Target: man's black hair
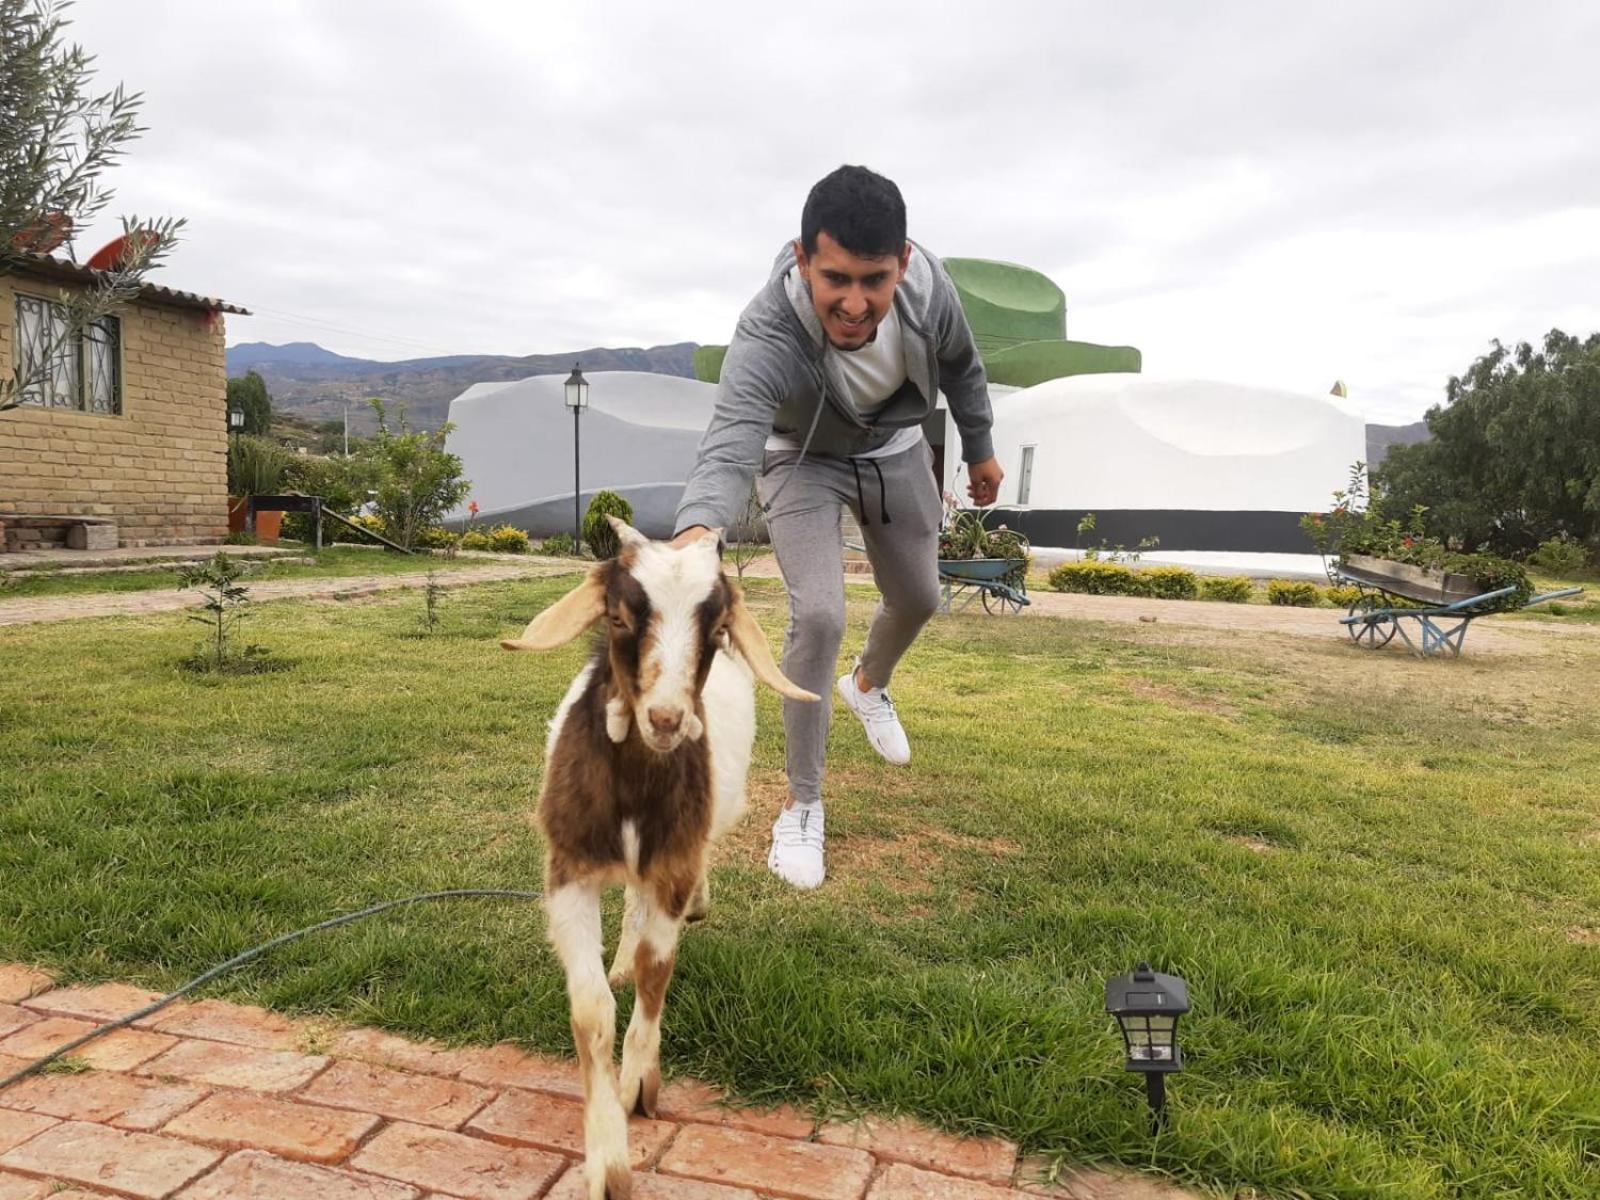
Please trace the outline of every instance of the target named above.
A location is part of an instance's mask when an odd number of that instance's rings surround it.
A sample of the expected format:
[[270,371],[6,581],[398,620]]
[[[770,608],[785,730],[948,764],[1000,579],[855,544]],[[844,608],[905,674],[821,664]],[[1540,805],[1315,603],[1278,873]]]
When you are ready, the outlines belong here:
[[865,257],[902,254],[906,243],[906,210],[900,191],[892,181],[864,167],[844,165],[829,174],[813,186],[807,198],[802,214],[801,241],[808,256],[816,253],[818,234],[825,231],[848,252]]

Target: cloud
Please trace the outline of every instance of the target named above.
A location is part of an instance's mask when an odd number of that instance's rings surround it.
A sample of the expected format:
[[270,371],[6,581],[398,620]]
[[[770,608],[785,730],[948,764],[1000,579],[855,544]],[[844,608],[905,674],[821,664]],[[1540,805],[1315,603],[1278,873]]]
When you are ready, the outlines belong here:
[[[842,161],[864,162],[897,179],[908,199],[913,235],[940,253],[1016,260],[1045,270],[1067,291],[1072,336],[1141,346],[1149,370],[1324,391],[1338,375],[1352,383],[1352,403],[1382,420],[1415,418],[1492,338],[1536,338],[1552,325],[1595,329],[1595,197],[1600,194],[1600,108],[1586,51],[1600,33],[1600,9],[1579,0],[1520,9],[1350,3],[1322,11],[1265,3],[1131,8],[1078,3],[920,4],[872,4],[848,11],[726,3],[567,5],[166,1],[135,6],[98,0],[71,8],[71,33],[98,57],[103,78],[145,92],[147,133],[112,177],[120,212],[187,214],[191,227],[165,281],[237,301],[260,315],[231,322],[234,340],[314,340],[342,352],[382,358],[479,351],[533,354],[587,346],[723,340],[797,220],[809,184]],[[82,239],[84,254],[114,233],[109,224]]]

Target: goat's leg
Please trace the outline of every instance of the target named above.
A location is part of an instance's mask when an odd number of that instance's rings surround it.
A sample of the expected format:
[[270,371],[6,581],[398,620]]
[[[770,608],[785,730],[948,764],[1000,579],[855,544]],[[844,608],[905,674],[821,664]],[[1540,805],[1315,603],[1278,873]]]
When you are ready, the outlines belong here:
[[608,983],[613,988],[620,988],[633,980],[634,960],[638,944],[642,915],[635,886],[629,883],[624,891],[624,906],[617,946],[608,977]]
[[604,975],[599,886],[586,880],[557,887],[545,900],[550,939],[565,970],[571,1010],[571,1025],[584,1088],[585,1167],[588,1200],[630,1200],[632,1194],[625,1112],[617,1095],[612,1057],[615,1037],[615,1002]]
[[621,1101],[625,1111],[654,1117],[660,1085],[660,1024],[665,995],[674,967],[677,947],[687,895],[662,895],[663,889],[643,887],[636,898],[643,916],[634,960],[635,1004],[623,1045],[621,1080]]
[[699,923],[709,916],[710,908],[709,863],[698,879],[685,913],[685,922],[692,924]]

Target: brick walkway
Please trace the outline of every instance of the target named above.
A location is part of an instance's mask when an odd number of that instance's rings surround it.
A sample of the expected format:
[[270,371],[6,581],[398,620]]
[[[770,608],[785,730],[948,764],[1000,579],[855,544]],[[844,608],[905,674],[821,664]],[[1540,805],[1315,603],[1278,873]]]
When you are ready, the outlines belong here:
[[[583,1200],[581,1089],[573,1062],[529,1054],[511,1045],[456,1050],[421,1044],[381,1032],[286,1018],[262,1009],[206,1000],[179,1003],[79,1051],[88,1070],[33,1075],[0,1092],[0,1200],[83,1200],[112,1197],[165,1200]],[[1188,1195],[1141,1177],[1083,1170],[1050,1187],[1037,1184],[1038,1169],[1002,1140],[958,1139],[909,1122],[821,1123],[788,1107],[769,1110],[730,1108],[704,1084],[678,1080],[662,1090],[659,1119],[631,1121],[636,1200],[1125,1200],[1184,1200]],[[151,1002],[157,994],[118,984],[58,988],[47,973],[0,964],[0,1077],[83,1033]]]
[[[202,605],[203,598],[196,590],[179,591],[173,588],[121,593],[89,593],[18,600],[0,601],[0,626],[81,618],[160,613]],[[345,600],[361,598],[387,590],[424,587],[429,573],[421,571],[398,574],[329,577],[250,583],[250,596],[257,601],[290,598]],[[567,560],[526,560],[504,565],[434,570],[437,581],[446,587],[518,578],[570,574],[581,570],[583,565]],[[9,1199],[1,1192],[0,1200]]]

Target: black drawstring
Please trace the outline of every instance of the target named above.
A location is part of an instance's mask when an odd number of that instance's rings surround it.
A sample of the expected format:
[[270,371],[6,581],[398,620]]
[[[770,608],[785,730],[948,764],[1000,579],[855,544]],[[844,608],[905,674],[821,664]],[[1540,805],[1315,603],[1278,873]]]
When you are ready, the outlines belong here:
[[880,503],[881,519],[884,526],[892,522],[887,510],[885,485],[880,465],[876,459],[868,459],[877,474],[880,490]]
[[[866,509],[859,470],[859,460],[851,457],[849,461],[854,475],[858,502],[857,510],[860,515],[861,523],[864,527],[870,525],[870,519]],[[880,518],[883,525],[891,524],[891,517],[887,510],[886,489],[881,467],[876,460],[870,458],[865,460],[872,466],[878,478],[880,493]]]
[[852,457],[849,461],[854,475],[858,501],[857,511],[860,515],[861,525],[866,526],[870,524],[870,520],[867,515],[861,485],[858,460]]

